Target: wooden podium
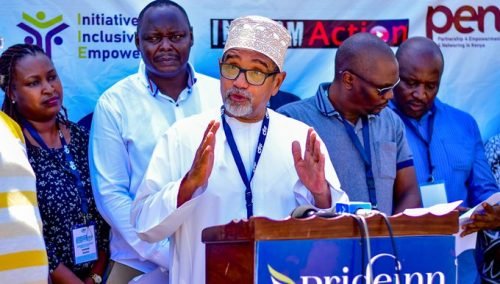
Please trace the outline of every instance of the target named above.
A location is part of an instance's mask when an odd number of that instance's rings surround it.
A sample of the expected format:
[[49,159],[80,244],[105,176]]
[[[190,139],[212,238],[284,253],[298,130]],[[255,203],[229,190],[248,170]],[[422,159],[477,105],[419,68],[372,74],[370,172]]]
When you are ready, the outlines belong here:
[[[276,221],[261,217],[254,217],[249,220],[233,222],[226,225],[211,227],[203,230],[202,240],[206,245],[206,283],[256,283],[256,262],[258,255],[257,243],[264,241],[296,242],[292,245],[297,246],[296,241],[334,239],[361,239],[361,233],[359,225],[352,217],[342,216],[331,218],[314,217],[304,219],[296,219],[292,218],[281,221]],[[417,217],[412,217],[400,214],[389,217],[393,232],[395,237],[414,236],[446,236],[448,241],[454,233],[458,232],[458,211],[454,211],[442,216],[428,214]],[[389,236],[389,232],[382,216],[376,214],[366,218],[370,237],[375,239]],[[446,258],[450,257],[454,258],[454,245],[453,252],[446,252]],[[413,254],[407,258],[415,258]],[[268,283],[259,281],[257,283]]]

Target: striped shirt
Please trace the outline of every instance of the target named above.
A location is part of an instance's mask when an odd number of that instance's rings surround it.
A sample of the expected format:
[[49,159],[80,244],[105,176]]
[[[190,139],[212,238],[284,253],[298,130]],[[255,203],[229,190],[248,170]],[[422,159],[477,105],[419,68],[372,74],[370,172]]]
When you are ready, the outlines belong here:
[[18,125],[4,113],[0,111],[0,235],[0,278],[2,283],[48,283],[48,262],[42,232],[42,224],[37,202],[35,176],[26,156],[26,150],[22,132]]

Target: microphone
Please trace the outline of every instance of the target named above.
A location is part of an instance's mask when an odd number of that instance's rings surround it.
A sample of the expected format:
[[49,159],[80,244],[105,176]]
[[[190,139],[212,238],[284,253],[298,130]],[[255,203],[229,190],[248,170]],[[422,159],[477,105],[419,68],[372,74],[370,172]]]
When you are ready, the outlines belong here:
[[319,210],[313,206],[311,205],[301,205],[293,210],[290,215],[294,218],[301,219],[307,218],[313,216],[317,216],[327,218],[335,217],[338,216],[336,213],[330,210]]

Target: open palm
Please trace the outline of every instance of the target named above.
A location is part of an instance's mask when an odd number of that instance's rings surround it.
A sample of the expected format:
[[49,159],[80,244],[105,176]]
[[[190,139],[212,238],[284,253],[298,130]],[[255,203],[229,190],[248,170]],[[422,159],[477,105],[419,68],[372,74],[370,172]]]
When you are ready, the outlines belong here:
[[303,158],[300,144],[297,140],[292,143],[292,152],[294,160],[295,168],[299,178],[306,188],[315,196],[322,196],[330,192],[325,177],[324,166],[325,168],[325,156],[321,152],[320,146],[321,144],[317,137],[316,132],[311,128],[310,128],[307,135],[305,152]]

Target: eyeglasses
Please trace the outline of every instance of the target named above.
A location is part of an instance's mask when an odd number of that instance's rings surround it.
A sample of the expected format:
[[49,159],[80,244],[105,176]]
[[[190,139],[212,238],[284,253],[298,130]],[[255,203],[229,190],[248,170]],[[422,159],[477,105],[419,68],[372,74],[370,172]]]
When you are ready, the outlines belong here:
[[250,70],[241,68],[235,65],[230,64],[226,63],[220,63],[220,74],[225,78],[231,80],[237,79],[242,72],[245,74],[246,81],[250,84],[256,86],[262,86],[265,81],[268,77],[281,73],[279,71],[268,73],[263,72],[256,70]]
[[373,87],[377,90],[379,96],[383,96],[394,89],[400,82],[400,78],[398,78],[397,82],[391,86],[382,88],[378,88],[375,84],[371,82],[354,72],[350,70],[339,71],[340,75],[341,74],[345,72],[348,72],[354,75],[359,78],[363,81],[367,83]]

